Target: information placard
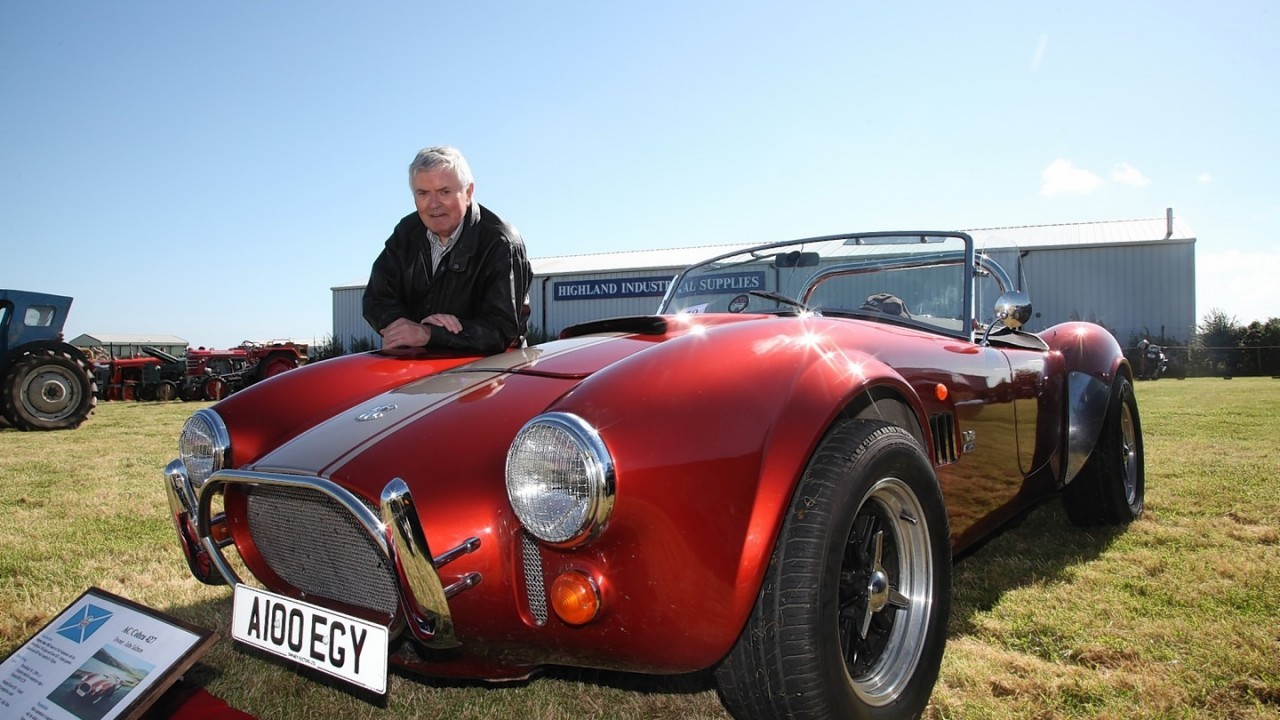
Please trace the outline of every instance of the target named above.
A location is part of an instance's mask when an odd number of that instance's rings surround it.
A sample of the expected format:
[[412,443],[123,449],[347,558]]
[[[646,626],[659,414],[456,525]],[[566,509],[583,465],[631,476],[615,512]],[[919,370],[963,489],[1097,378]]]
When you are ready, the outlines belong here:
[[0,664],[0,717],[25,720],[109,720],[117,718],[137,718],[214,643],[216,634],[97,588],[90,588]]

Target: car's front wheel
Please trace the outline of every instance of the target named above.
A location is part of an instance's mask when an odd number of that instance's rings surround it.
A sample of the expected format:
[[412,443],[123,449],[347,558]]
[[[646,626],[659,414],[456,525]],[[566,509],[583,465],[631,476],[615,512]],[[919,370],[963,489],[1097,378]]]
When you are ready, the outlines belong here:
[[740,720],[772,718],[899,718],[919,716],[929,700],[941,663],[951,598],[951,564],[949,527],[938,483],[927,456],[909,432],[883,422],[862,420],[841,422],[823,440],[796,488],[753,612],[733,649],[716,672],[724,705]]

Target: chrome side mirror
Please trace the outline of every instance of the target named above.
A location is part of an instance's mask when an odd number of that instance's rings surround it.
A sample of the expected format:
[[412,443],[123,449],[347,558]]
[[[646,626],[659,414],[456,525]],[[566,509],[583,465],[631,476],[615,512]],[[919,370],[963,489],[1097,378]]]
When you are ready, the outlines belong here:
[[1008,329],[1015,330],[1022,328],[1032,315],[1032,305],[1029,297],[1026,293],[1019,291],[1009,291],[1002,294],[997,300],[994,307],[994,318]]

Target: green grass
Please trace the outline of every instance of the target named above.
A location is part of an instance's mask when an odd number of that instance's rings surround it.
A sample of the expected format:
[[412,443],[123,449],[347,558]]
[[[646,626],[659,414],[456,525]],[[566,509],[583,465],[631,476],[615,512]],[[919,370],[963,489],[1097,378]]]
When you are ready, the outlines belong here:
[[[943,669],[927,715],[932,718],[1280,718],[1280,380],[1239,378],[1138,383],[1147,459],[1147,514],[1125,530],[1081,530],[1070,526],[1058,502],[1046,503],[957,565],[953,615]],[[388,699],[378,706],[277,662],[241,651],[229,641],[230,591],[201,585],[188,577],[168,518],[160,471],[174,454],[177,430],[198,404],[105,403],[80,430],[29,434],[0,428],[0,657],[7,656],[88,586],[95,585],[216,631],[223,637],[187,678],[257,718],[293,718],[726,718],[706,673],[669,678],[559,668],[527,683],[496,685],[425,680],[393,674]]]

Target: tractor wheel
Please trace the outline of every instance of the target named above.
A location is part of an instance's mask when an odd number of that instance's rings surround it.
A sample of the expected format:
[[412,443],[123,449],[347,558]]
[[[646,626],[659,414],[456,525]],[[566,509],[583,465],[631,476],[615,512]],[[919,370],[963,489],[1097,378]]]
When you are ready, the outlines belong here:
[[155,400],[161,402],[167,402],[173,400],[177,395],[177,387],[172,381],[164,380],[157,384],[155,388]]
[[77,427],[91,415],[96,404],[96,383],[88,366],[70,354],[52,349],[44,349],[27,355],[15,362],[5,377],[0,400],[4,415],[11,424],[22,430],[46,430],[69,429]]
[[201,393],[204,399],[210,401],[217,401],[222,399],[226,393],[226,383],[222,378],[216,377],[210,377],[203,382]]
[[262,381],[295,368],[297,364],[293,358],[283,354],[273,354],[263,361],[262,369],[258,374]]
[[135,401],[138,399],[137,394],[137,385],[131,382],[127,382],[122,385],[121,392],[121,401]]

